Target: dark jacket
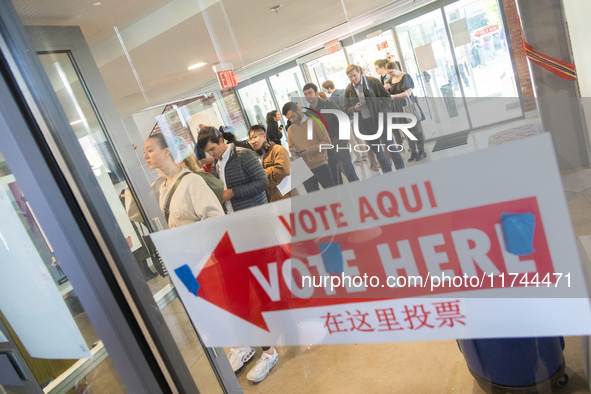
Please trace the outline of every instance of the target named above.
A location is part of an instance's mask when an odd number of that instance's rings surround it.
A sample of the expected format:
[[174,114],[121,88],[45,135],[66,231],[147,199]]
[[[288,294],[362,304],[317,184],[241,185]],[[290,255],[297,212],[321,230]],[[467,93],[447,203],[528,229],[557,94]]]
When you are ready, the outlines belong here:
[[320,111],[323,109],[339,110],[342,111],[342,108],[333,101],[329,100],[323,100],[319,98],[317,101],[317,107],[313,109],[321,114],[324,118],[326,122],[328,129],[327,131],[331,140],[338,140],[339,134],[339,122],[337,116],[333,114],[324,114]]
[[[256,153],[252,150],[242,148],[232,145],[228,148],[232,150],[225,168],[225,177],[227,189],[232,189],[234,196],[231,200],[233,210],[237,211],[267,203],[266,189],[267,190],[269,183],[267,176]],[[218,165],[218,160],[215,160],[211,168],[212,174],[221,180]]]
[[[362,79],[364,95],[366,99],[367,105],[373,118],[378,119],[378,113],[384,113],[391,112],[392,101],[389,93],[388,92],[378,79],[371,77],[363,77]],[[351,82],[344,91],[344,104],[343,106],[346,113],[351,117],[356,112],[355,105],[360,101],[355,90]]]
[[279,128],[278,122],[275,121],[271,121],[267,126],[267,134],[268,140],[269,142],[273,142],[275,144],[281,145],[282,132]]
[[342,89],[335,89],[329,98],[331,100],[341,107],[343,106],[344,98],[344,90]]

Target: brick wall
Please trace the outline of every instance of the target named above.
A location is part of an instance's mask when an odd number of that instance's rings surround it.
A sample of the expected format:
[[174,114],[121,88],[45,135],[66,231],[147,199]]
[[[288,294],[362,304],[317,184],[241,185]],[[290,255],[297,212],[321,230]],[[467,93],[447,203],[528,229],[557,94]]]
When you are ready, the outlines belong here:
[[518,75],[520,82],[520,87],[524,100],[525,112],[533,111],[537,109],[533,89],[532,80],[528,66],[528,60],[523,50],[522,43],[522,33],[520,24],[518,18],[517,6],[515,0],[504,0],[503,3],[508,23],[508,29],[513,47],[513,56],[515,60]]

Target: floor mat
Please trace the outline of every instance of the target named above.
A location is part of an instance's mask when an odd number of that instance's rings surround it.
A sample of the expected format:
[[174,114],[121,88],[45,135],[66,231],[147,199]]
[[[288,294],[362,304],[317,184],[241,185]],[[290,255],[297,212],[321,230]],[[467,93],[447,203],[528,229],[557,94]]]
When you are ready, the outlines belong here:
[[439,151],[467,144],[468,133],[464,133],[454,136],[450,137],[446,137],[438,139],[432,151],[433,152]]

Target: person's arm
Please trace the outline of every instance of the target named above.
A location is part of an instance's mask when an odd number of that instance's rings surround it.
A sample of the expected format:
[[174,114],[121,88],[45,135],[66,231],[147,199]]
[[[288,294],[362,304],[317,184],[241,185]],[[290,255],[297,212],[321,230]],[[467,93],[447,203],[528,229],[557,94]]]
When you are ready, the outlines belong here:
[[204,166],[209,164],[213,164],[213,163],[215,159],[213,158],[205,158],[201,160],[200,159],[200,163]]
[[235,186],[231,189],[235,198],[240,199],[245,199],[254,197],[267,190],[269,183],[267,175],[254,151],[245,151],[241,153],[241,167],[248,175],[252,180],[251,182],[243,185]]
[[350,90],[348,88],[344,91],[343,96],[344,94],[343,106],[344,110],[349,116],[353,116],[356,111],[355,109],[356,97],[353,97]]
[[185,181],[191,181],[190,192],[191,201],[195,214],[202,220],[219,216],[223,216],[224,212],[218,198],[204,180],[198,175],[190,174]]
[[273,164],[265,169],[269,182],[269,189],[272,189],[282,182],[284,178],[290,175],[290,161],[289,156],[287,150],[280,146],[275,146],[277,147],[273,149],[276,153],[274,159]]

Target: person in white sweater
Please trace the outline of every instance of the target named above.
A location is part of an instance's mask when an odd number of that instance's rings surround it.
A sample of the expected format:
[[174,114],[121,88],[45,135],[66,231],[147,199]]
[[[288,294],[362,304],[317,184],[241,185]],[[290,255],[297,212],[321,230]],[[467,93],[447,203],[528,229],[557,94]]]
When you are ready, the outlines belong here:
[[[152,189],[166,218],[165,206],[167,198],[178,178],[182,177],[171,199],[169,209],[168,222],[169,228],[182,226],[210,218],[224,215],[223,209],[217,197],[201,176],[192,172],[201,171],[196,160],[184,159],[185,168],[176,164],[164,137],[161,133],[150,135],[144,145],[144,156],[150,169],[159,169],[163,174],[152,185]],[[143,221],[133,198],[126,198],[127,211],[131,220]],[[126,195],[130,192],[126,191]]]

